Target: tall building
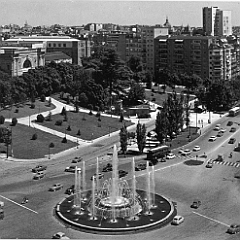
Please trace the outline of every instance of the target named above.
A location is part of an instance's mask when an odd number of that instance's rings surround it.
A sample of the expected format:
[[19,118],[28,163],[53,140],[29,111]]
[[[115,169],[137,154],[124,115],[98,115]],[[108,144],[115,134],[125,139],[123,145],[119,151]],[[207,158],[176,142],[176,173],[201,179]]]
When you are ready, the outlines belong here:
[[217,7],[213,7],[207,8],[209,7],[204,7],[203,10],[203,29],[205,33],[209,36],[227,36],[232,35],[232,30],[231,15],[231,11],[225,11],[221,10]]

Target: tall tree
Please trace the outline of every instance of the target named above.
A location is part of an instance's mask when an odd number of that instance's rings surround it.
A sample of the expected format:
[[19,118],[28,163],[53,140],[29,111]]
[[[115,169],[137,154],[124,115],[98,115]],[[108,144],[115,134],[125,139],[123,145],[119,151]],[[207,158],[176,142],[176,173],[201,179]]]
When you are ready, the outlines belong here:
[[137,143],[140,154],[141,152],[142,154],[145,147],[146,143],[146,128],[145,124],[140,124],[140,122],[138,122],[136,130]]
[[126,154],[127,150],[128,140],[128,134],[126,126],[124,124],[120,130],[120,134],[119,132],[120,137],[120,141],[121,151],[124,153],[122,154]]
[[156,125],[155,129],[157,136],[158,141],[161,143],[163,143],[166,138],[167,134],[167,129],[169,124],[168,121],[166,114],[166,108],[164,108],[161,110],[162,111],[157,113],[157,119],[156,117],[155,127]]

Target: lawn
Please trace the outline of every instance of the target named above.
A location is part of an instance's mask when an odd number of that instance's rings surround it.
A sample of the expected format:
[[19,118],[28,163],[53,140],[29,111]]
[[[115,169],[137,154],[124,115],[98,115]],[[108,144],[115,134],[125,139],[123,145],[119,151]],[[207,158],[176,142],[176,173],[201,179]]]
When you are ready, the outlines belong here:
[[[63,121],[61,126],[54,125],[57,120],[64,120],[64,118],[61,114],[57,114],[52,116],[52,121],[45,121],[42,123],[37,123],[47,127],[63,133],[73,136],[79,137],[84,140],[90,140],[98,138],[118,130],[124,125],[129,126],[133,124],[131,121],[125,120],[122,122],[119,121],[120,118],[108,117],[100,116],[101,121],[98,121],[98,117],[94,115],[90,115],[87,113],[78,113],[69,111],[71,112],[67,112],[68,121]],[[67,129],[69,125],[71,129],[69,132]],[[77,135],[80,128],[80,136]]]
[[[164,101],[167,99],[168,93],[163,93],[161,88],[160,87],[158,92],[158,87],[153,87],[154,91],[153,93],[152,90],[148,89],[145,90],[146,99],[155,103],[162,106]],[[172,92],[172,89],[167,87],[166,92]],[[177,94],[178,93],[181,93],[182,89],[176,89]],[[191,94],[190,97],[190,101],[194,99],[194,98]]]
[[[66,143],[61,143],[62,139],[54,135],[23,125],[18,124],[12,128],[13,146],[14,157],[19,158],[28,159],[41,158],[49,154],[49,145],[51,142],[54,143],[54,148],[51,148],[51,154],[60,152],[73,147],[77,145],[77,144],[70,141]],[[7,148],[2,142],[0,145],[0,152],[6,152]],[[36,140],[31,140],[33,133],[37,133],[38,137]],[[0,126],[6,126],[11,128],[9,124],[5,123],[6,124]],[[9,147],[9,155],[11,154],[10,145]]]
[[[29,102],[27,102],[18,106],[14,106],[7,109],[0,109],[0,115],[2,115],[6,118],[11,118],[15,117],[17,118],[26,117],[30,115],[36,114],[42,112],[48,111],[53,109],[56,107],[53,105],[49,106],[47,101],[43,102],[39,101],[41,100],[36,100],[34,104],[35,104],[35,108],[31,108],[31,103]],[[17,112],[18,110],[18,114]]]

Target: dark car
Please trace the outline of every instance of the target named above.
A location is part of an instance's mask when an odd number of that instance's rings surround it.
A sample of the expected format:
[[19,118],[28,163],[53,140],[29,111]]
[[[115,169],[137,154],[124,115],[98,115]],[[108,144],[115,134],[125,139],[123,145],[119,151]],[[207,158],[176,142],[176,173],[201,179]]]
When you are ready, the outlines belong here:
[[144,170],[146,169],[146,163],[140,163],[140,165],[139,163],[137,167],[141,170],[139,171]]
[[234,138],[230,138],[228,143],[230,144],[234,144],[236,141],[236,139]]
[[233,122],[232,121],[228,121],[227,126],[229,126],[233,125]]
[[82,157],[75,157],[72,161],[72,163],[77,163],[82,161]]
[[39,180],[43,178],[45,177],[43,176],[47,175],[43,172],[37,172],[33,177],[34,180]]
[[70,194],[74,194],[74,191],[75,185],[71,185],[70,187],[66,189],[65,194],[72,195]]
[[200,207],[201,203],[201,201],[199,200],[194,200],[190,207],[193,208],[198,209],[196,208]]
[[47,168],[47,166],[43,165],[37,165],[36,167],[32,169],[32,172],[36,173],[42,171],[46,170]]
[[108,172],[113,170],[112,166],[113,165],[109,163],[104,167],[103,168],[102,172]]
[[227,229],[227,233],[234,234],[239,233],[240,231],[240,225],[238,224],[231,224],[229,228]]
[[235,127],[231,127],[230,132],[235,132],[236,130],[236,128]]
[[119,170],[119,178],[125,177],[128,173],[128,172],[123,170]]

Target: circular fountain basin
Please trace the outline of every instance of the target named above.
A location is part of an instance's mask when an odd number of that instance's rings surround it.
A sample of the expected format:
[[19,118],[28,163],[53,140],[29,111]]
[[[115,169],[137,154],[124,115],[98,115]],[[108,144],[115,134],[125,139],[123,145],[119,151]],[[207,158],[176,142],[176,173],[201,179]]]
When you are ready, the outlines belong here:
[[[69,202],[70,198],[72,200],[74,196],[70,196],[64,199],[57,205],[56,209],[56,213],[60,220],[67,224],[68,226],[73,228],[77,230],[89,232],[99,234],[124,234],[135,233],[143,231],[146,231],[164,226],[171,222],[173,218],[177,212],[171,201],[161,195],[155,194],[155,203],[153,208],[147,209],[142,200],[146,196],[146,192],[142,190],[137,190],[138,199],[132,207],[140,206],[140,210],[136,210],[136,214],[130,217],[119,217],[120,215],[115,212],[116,219],[113,219],[111,213],[111,200],[107,198],[101,200],[101,210],[103,214],[92,215],[92,210],[88,203],[81,203],[81,214],[76,219],[76,215],[72,214],[70,210],[73,208],[73,201]],[[124,197],[115,202],[115,206],[120,210],[119,213],[125,213],[127,205],[131,205],[131,201],[128,200],[128,204]],[[87,198],[91,200],[91,190],[87,194]],[[104,215],[103,213],[108,210],[110,215]]]
[[100,203],[104,206],[113,207],[111,206],[118,207],[123,207],[129,204],[130,201],[128,201],[130,200],[124,197],[120,196],[118,197],[117,197],[113,200],[112,201],[111,197],[108,197],[100,200]]

